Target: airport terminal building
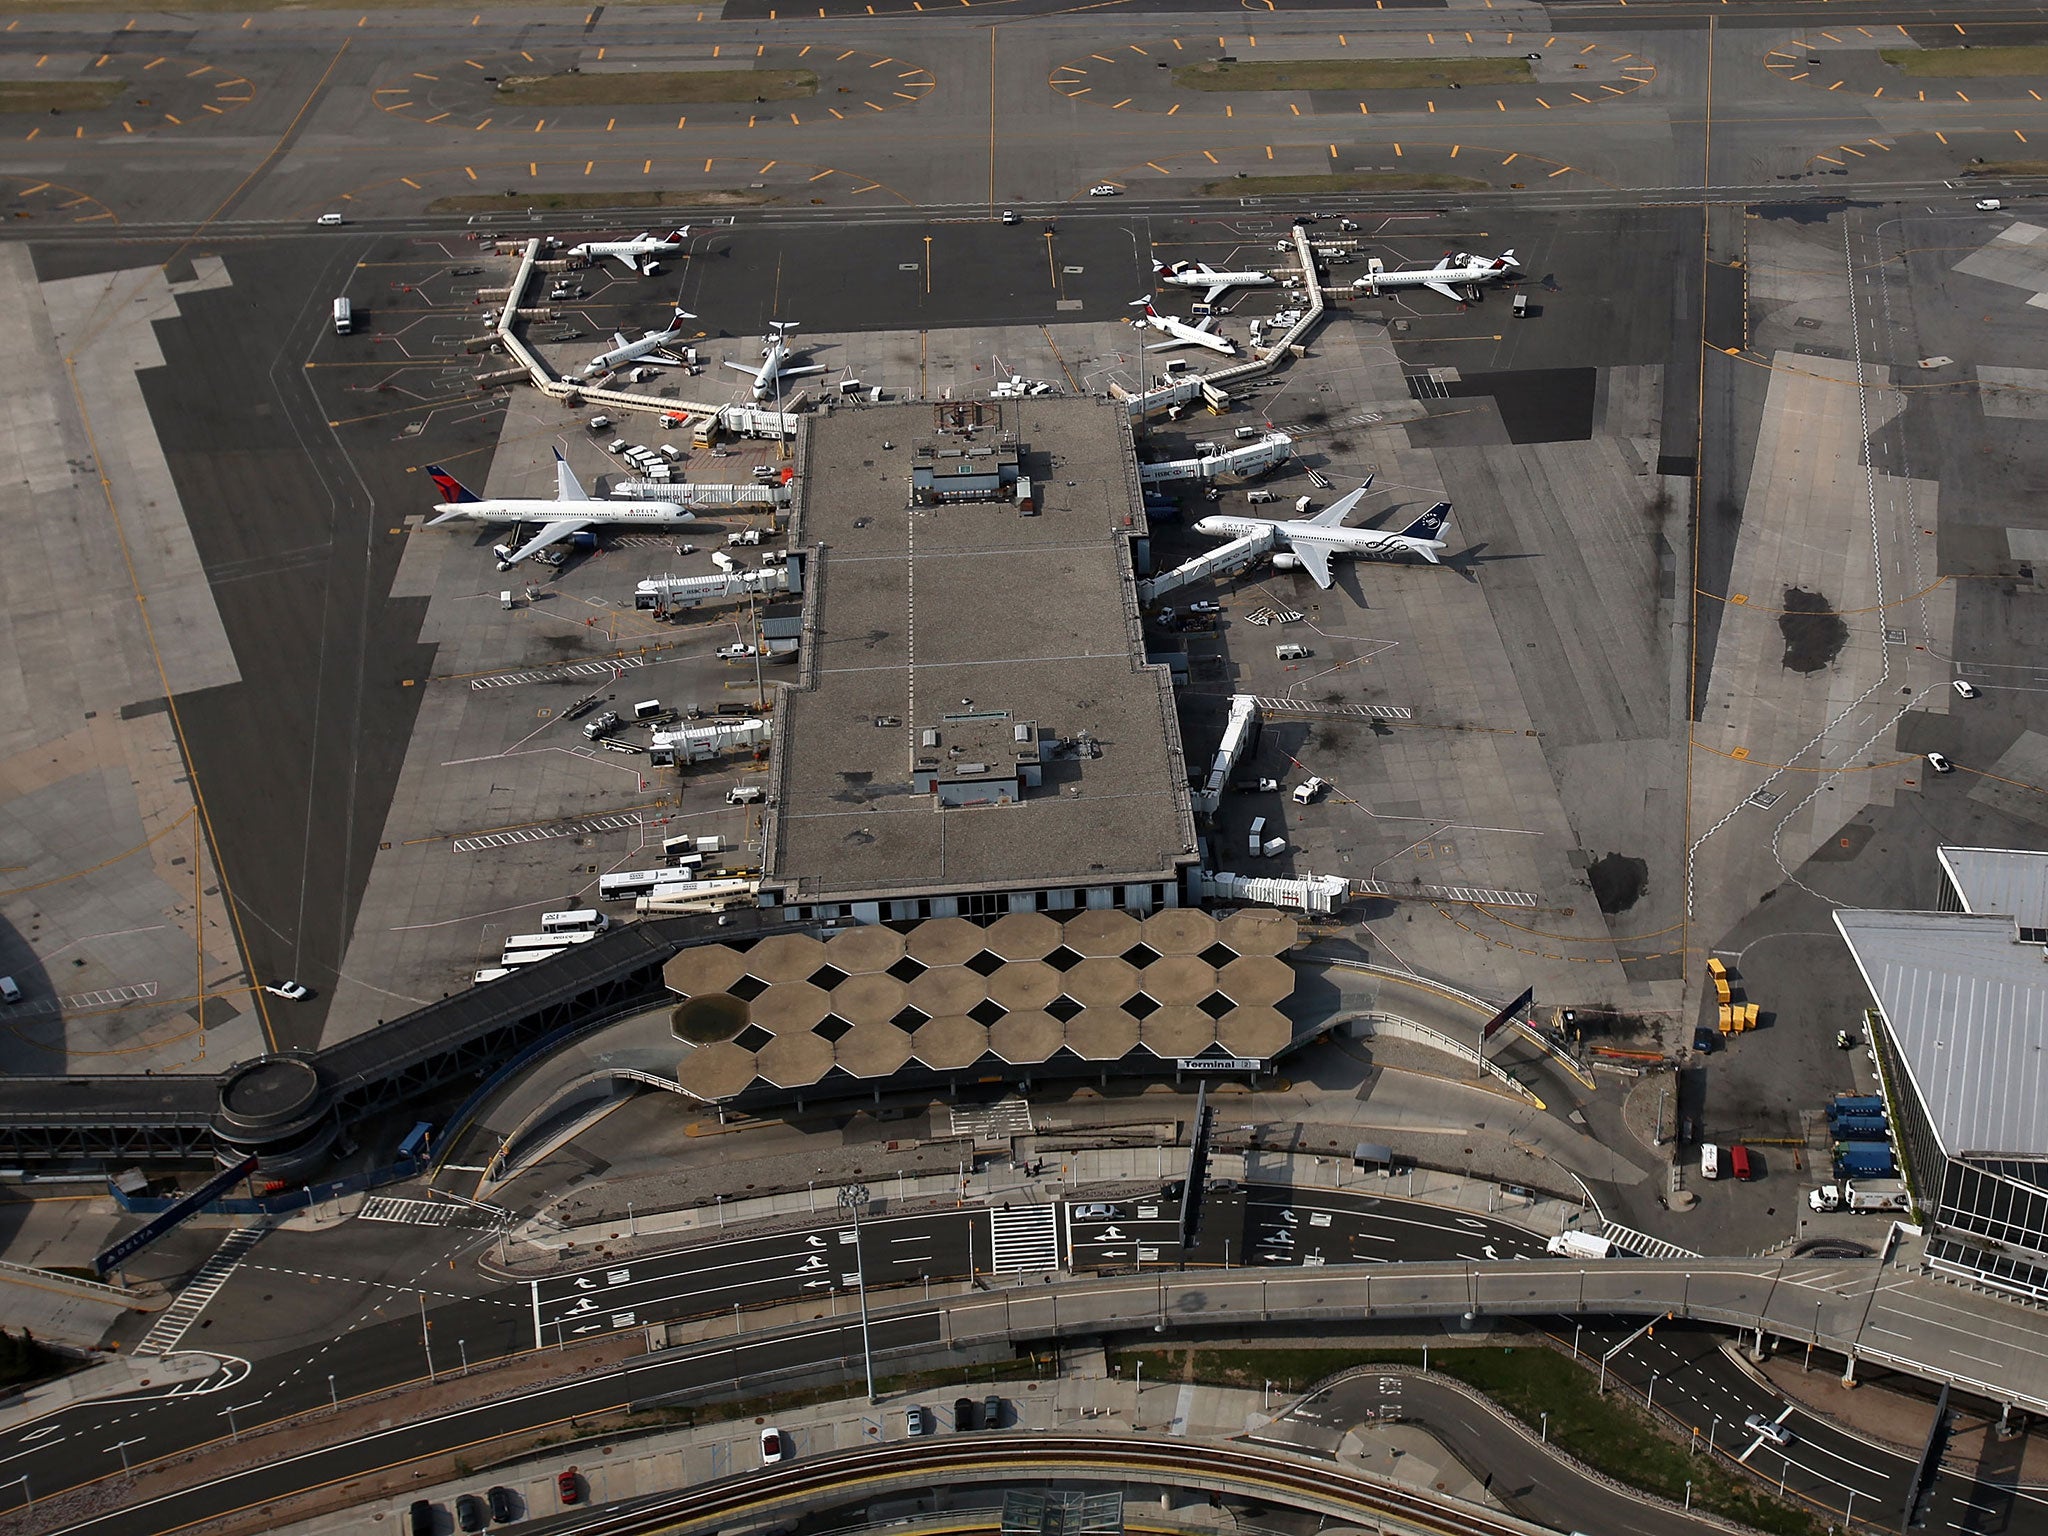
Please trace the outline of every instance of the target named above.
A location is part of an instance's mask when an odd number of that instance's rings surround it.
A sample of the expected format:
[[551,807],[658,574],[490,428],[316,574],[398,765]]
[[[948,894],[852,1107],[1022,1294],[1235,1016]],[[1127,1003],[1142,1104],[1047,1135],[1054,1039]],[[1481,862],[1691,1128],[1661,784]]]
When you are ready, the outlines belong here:
[[1168,670],[1146,663],[1133,562],[1146,522],[1127,418],[1113,405],[1090,398],[904,404],[839,411],[809,420],[799,442],[791,542],[808,560],[798,684],[777,697],[761,898],[791,919],[879,923],[1115,909],[1141,915],[1184,904],[1185,873],[1199,861],[1193,809]]
[[1940,909],[1932,912],[1838,910],[1834,918],[1875,1000],[1872,1034],[1898,1157],[1925,1229],[1930,1267],[1954,1278],[2037,1301],[2048,1301],[2048,852],[1942,847]]

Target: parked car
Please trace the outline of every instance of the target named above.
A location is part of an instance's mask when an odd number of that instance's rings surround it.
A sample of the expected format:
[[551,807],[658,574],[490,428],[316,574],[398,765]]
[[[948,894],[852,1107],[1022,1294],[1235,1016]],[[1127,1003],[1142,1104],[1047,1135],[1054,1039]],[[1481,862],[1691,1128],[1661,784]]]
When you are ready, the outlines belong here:
[[458,1497],[455,1507],[456,1524],[459,1530],[466,1533],[482,1532],[486,1527],[487,1523],[486,1507],[483,1500],[473,1493],[464,1493]]
[[1963,679],[1952,679],[1952,686],[1956,694],[1961,698],[1968,699],[1976,697],[1979,691],[1973,684]]
[[984,1400],[982,1408],[981,1428],[990,1430],[999,1429],[1002,1424],[1004,1409],[1004,1400],[1000,1394],[991,1393]]
[[904,1409],[904,1428],[907,1436],[923,1436],[930,1432],[929,1416],[927,1411],[922,1405],[910,1405]]
[[761,1429],[760,1440],[761,1463],[765,1466],[778,1464],[789,1460],[793,1452],[793,1446],[786,1431],[771,1426]]
[[293,1001],[305,1000],[312,995],[311,989],[295,980],[284,980],[265,984],[264,991],[274,996]]
[[560,1503],[565,1506],[575,1505],[581,1500],[582,1494],[577,1469],[573,1465],[558,1474],[556,1481]]
[[516,1506],[513,1495],[509,1489],[501,1485],[495,1485],[489,1489],[487,1495],[492,1523],[504,1524],[512,1522],[516,1517]]

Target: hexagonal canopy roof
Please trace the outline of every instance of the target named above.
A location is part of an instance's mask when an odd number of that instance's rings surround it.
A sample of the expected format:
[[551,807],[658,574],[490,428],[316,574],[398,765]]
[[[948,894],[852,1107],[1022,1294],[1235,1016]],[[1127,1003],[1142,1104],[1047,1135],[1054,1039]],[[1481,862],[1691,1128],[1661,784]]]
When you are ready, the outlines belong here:
[[1217,940],[1215,920],[1203,911],[1193,908],[1166,908],[1152,914],[1142,921],[1142,941],[1162,956],[1197,955]]
[[930,1016],[967,1013],[987,995],[985,978],[960,965],[933,968],[916,977],[907,987],[907,1000]]
[[1179,954],[1156,960],[1144,967],[1140,975],[1140,989],[1155,1001],[1164,1004],[1197,1004],[1216,989],[1216,969],[1193,955]]
[[1061,943],[1060,924],[1047,915],[1036,913],[1011,913],[1000,918],[984,932],[984,947],[1007,960],[1016,961],[1041,959]]
[[834,1062],[834,1047],[830,1042],[806,1029],[795,1033],[777,1036],[758,1051],[756,1060],[757,1074],[779,1088],[797,1088],[811,1086],[830,1069]]
[[1088,1008],[1114,1008],[1129,1000],[1138,990],[1138,970],[1119,958],[1090,958],[1077,963],[1064,974],[1062,991]]
[[850,975],[874,971],[884,971],[905,953],[905,938],[900,932],[877,923],[842,929],[827,939],[825,945],[827,962]]
[[807,1029],[821,1021],[832,1008],[829,993],[807,982],[786,981],[767,987],[750,1005],[750,1021],[779,1035]]
[[984,930],[966,919],[954,917],[928,920],[919,924],[906,938],[906,952],[928,966],[961,965],[984,947]]
[[1105,1009],[1089,1009],[1067,1021],[1064,1045],[1075,1054],[1086,1060],[1103,1061],[1121,1060],[1138,1045],[1140,1029],[1139,1022],[1121,1011]]
[[1240,955],[1280,955],[1291,947],[1297,937],[1298,929],[1294,921],[1274,909],[1244,908],[1220,920],[1217,925],[1217,938]]
[[1296,978],[1288,962],[1274,955],[1242,956],[1219,968],[1217,973],[1218,987],[1232,1002],[1242,1006],[1265,1006],[1275,1004],[1291,994]]
[[1067,947],[1084,956],[1119,956],[1139,942],[1141,935],[1140,924],[1134,916],[1119,909],[1095,909],[1078,913],[1064,921],[1062,938]]
[[686,996],[696,996],[724,991],[741,976],[747,974],[747,963],[743,955],[724,944],[709,944],[682,949],[667,961],[663,969],[663,981],[670,989]]
[[766,982],[802,981],[826,963],[825,945],[817,939],[798,933],[773,934],[760,941],[746,955],[746,972]]
[[912,1056],[912,1037],[902,1029],[887,1023],[869,1023],[857,1026],[840,1038],[835,1047],[835,1061],[838,1066],[855,1077],[866,1079],[885,1077],[901,1069]]
[[832,1011],[856,1024],[890,1021],[904,1006],[907,995],[906,985],[893,977],[882,973],[865,973],[849,977],[832,988],[830,994]]
[[1017,1065],[1044,1062],[1064,1042],[1065,1026],[1050,1014],[1037,1011],[1022,1011],[1009,1014],[988,1029],[990,1049],[1005,1061]]
[[970,1018],[960,1015],[953,1015],[931,1020],[917,1029],[912,1037],[912,1054],[928,1067],[938,1071],[963,1070],[972,1067],[989,1050],[989,1029]]
[[1062,993],[1064,978],[1057,969],[1040,961],[1020,961],[1011,963],[987,977],[987,995],[1009,1010],[1043,1009]]
[[757,1077],[756,1054],[728,1041],[698,1048],[681,1058],[677,1073],[679,1084],[689,1092],[709,1102],[730,1098],[745,1090]]

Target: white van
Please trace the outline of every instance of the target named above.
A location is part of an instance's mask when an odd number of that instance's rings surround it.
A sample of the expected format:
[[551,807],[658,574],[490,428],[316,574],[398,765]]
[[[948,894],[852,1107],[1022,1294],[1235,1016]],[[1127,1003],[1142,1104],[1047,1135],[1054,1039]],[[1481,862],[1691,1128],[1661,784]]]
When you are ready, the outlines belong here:
[[1275,646],[1276,657],[1284,662],[1309,658],[1312,654],[1311,649],[1296,643],[1284,643]]
[[1720,1176],[1720,1150],[1716,1144],[1706,1143],[1700,1147],[1700,1163],[1702,1177],[1708,1180],[1717,1180]]
[[333,301],[332,312],[334,329],[337,334],[347,335],[352,333],[353,321],[351,301],[345,297],[338,297]]
[[24,994],[15,979],[10,976],[0,976],[0,1003],[12,1005],[20,1002]]

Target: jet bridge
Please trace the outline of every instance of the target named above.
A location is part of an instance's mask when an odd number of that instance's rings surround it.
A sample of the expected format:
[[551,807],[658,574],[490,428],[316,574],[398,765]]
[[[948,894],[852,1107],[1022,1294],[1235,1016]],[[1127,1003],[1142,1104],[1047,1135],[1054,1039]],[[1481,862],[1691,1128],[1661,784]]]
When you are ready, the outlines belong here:
[[1242,757],[1257,741],[1261,723],[1257,696],[1234,695],[1231,700],[1227,724],[1203,788],[1194,797],[1194,807],[1200,815],[1213,816],[1218,808],[1223,792]]
[[1277,531],[1270,526],[1257,532],[1228,541],[1156,577],[1137,583],[1141,603],[1149,604],[1180,588],[1199,580],[1246,565],[1273,547]]

